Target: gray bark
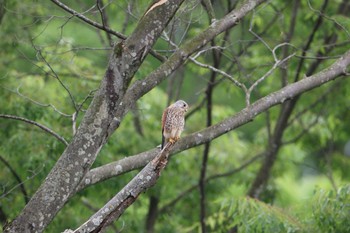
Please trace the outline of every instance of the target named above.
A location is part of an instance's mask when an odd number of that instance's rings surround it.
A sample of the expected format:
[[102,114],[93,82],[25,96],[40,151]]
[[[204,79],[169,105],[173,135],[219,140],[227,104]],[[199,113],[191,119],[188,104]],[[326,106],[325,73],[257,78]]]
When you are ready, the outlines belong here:
[[[206,143],[253,120],[257,116],[272,107],[283,103],[287,100],[293,98],[335,79],[342,77],[345,75],[349,75],[346,70],[350,64],[350,49],[340,58],[329,67],[311,76],[289,85],[256,101],[256,102],[245,108],[236,114],[212,126],[197,132],[195,132],[182,138],[175,144],[171,154],[174,154]],[[88,172],[83,180],[84,182],[79,185],[79,189],[82,189],[88,186],[107,179],[130,171],[144,166],[155,157],[158,150],[156,148],[131,156],[127,157],[118,161],[114,162],[95,168]]]
[[[150,49],[183,0],[170,0],[165,3],[152,9],[145,14],[132,34],[129,38],[115,45],[105,75],[97,92],[75,136],[61,156],[39,189],[17,218],[6,228],[5,232],[42,232],[63,206],[77,190],[107,178],[135,168],[144,166],[159,152],[158,148],[126,159],[110,165],[109,172],[102,172],[103,167],[94,169],[89,172],[90,167],[110,135],[119,125],[125,115],[138,99],[155,87],[182,64],[192,54],[197,51],[222,32],[231,28],[248,13],[265,0],[248,0],[239,7],[221,19],[211,24],[209,28],[181,47],[165,62],[157,69],[143,80],[137,81],[129,87],[130,82]],[[176,153],[208,142],[250,121],[261,113],[274,106],[343,75],[350,62],[350,53],[349,51],[330,67],[314,75],[303,79],[265,97],[246,107],[239,113],[203,130],[183,138],[174,145],[172,153]],[[119,217],[128,205],[130,199],[135,200],[140,192],[154,184],[157,178],[150,164],[142,171],[152,173],[151,179],[140,186],[140,182],[136,178],[131,181],[132,185],[127,185],[112,201],[115,205],[109,209],[111,203],[107,203],[110,215],[102,217],[103,208],[92,217],[81,229],[85,229],[97,215],[102,221],[98,227]],[[116,211],[116,207],[122,207],[121,211]],[[125,196],[122,191],[132,195]],[[129,164],[137,160],[138,164]],[[160,21],[157,16],[163,16]]]
[[[112,53],[109,62],[106,72],[99,89],[96,93],[92,102],[88,109],[76,134],[40,187],[32,198],[19,215],[5,228],[5,232],[42,232],[63,206],[75,192],[74,191],[95,160],[100,150],[110,135],[119,125],[121,119],[115,118],[120,108],[125,109],[122,100],[126,90],[134,74],[138,69],[144,58],[176,11],[184,0],[169,0],[166,4],[160,5],[143,17],[129,38],[115,45]],[[160,15],[162,16],[161,21],[156,17]]]
[[168,161],[169,153],[174,145],[168,142],[163,149],[157,151],[157,156],[144,167],[133,179],[104,206],[98,211],[87,221],[77,229],[73,233],[88,232],[103,232],[106,227],[111,224],[114,220],[118,219],[125,210],[137,199],[140,194],[154,185],[160,176],[160,174],[165,167]]

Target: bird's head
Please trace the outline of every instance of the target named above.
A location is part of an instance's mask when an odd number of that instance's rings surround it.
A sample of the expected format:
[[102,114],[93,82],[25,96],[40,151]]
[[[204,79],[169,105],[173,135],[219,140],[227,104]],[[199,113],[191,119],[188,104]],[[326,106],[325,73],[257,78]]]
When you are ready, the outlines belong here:
[[182,100],[179,100],[174,103],[175,106],[180,108],[184,110],[186,112],[188,111],[188,107],[189,107],[187,103],[186,102]]

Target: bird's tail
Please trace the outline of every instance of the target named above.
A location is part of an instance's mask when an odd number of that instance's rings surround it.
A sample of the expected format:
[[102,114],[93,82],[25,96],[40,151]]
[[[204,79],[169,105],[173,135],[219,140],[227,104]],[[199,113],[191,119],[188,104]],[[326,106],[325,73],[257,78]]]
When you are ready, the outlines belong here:
[[163,134],[162,135],[162,140],[161,149],[163,149],[165,145],[165,138]]

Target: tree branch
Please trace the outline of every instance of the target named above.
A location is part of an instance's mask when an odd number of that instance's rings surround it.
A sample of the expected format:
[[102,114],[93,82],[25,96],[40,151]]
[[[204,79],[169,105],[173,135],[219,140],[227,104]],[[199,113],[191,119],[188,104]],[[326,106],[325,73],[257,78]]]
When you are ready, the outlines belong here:
[[111,34],[116,36],[121,39],[125,40],[127,37],[121,33],[120,33],[109,28],[102,24],[102,25],[92,20],[91,20],[85,16],[74,10],[58,0],[51,0],[51,1],[65,11],[80,19],[86,23],[92,26],[105,31]]
[[[274,131],[274,133],[269,142],[267,148],[267,153],[266,158],[259,170],[248,192],[248,195],[253,197],[258,198],[264,186],[268,180],[270,176],[270,172],[275,162],[280,148],[282,144],[282,138],[285,130],[288,126],[288,120],[292,113],[300,97],[301,96],[297,96],[291,100],[286,102],[282,105],[281,109]],[[304,55],[309,47],[310,47],[316,32],[320,26],[322,21],[319,17],[309,37],[307,42],[304,47],[303,53]],[[301,58],[298,68],[294,81],[299,80],[299,76],[301,71],[301,67],[305,60]],[[327,7],[328,0],[325,0],[322,7],[323,10]],[[308,71],[312,71],[305,74],[305,76],[312,74],[313,70]]]
[[[108,18],[106,12],[104,8],[104,5],[102,0],[98,0],[96,1],[96,5],[97,7],[99,12],[100,12],[102,24],[104,28],[109,28]],[[106,35],[110,45],[113,46],[113,41],[111,37],[111,34],[107,32]]]
[[12,167],[9,163],[4,157],[0,155],[0,159],[10,171],[18,183],[18,184],[23,195],[24,201],[26,203],[28,203],[29,199],[27,192],[25,188],[24,183],[21,179],[19,175],[17,173]]
[[[180,139],[174,146],[172,153],[173,154],[204,144],[236,128],[249,122],[262,113],[274,106],[280,104],[301,94],[342,76],[346,74],[346,70],[350,63],[350,49],[339,59],[329,67],[311,76],[289,85],[258,100],[249,106],[248,106],[233,116],[226,119],[212,126],[193,133]],[[145,166],[150,160],[156,156],[157,149],[153,149],[139,154],[127,157],[116,162],[110,163],[94,169],[87,173],[83,181],[79,186],[79,190],[95,183],[124,173]]]
[[[168,4],[164,4],[156,8],[144,17],[139,22],[133,32],[126,40],[119,43],[114,46],[105,75],[101,82],[99,89],[95,94],[93,99],[74,137],[38,190],[16,219],[6,227],[5,232],[20,232],[33,231],[42,232],[68,200],[71,198],[80,182],[95,160],[102,147],[106,142],[109,137],[120,124],[121,118],[114,118],[119,115],[118,111],[123,111],[124,106],[122,100],[127,89],[135,73],[141,65],[146,55],[154,44],[183,1],[184,0],[169,0]],[[162,20],[156,19],[156,15],[162,15]],[[115,127],[111,130],[112,122]]]
[[[91,20],[78,12],[72,9],[58,0],[51,0],[51,2],[52,2],[64,10],[68,12],[74,16],[80,19],[86,23],[92,26],[107,32],[118,37],[119,38],[123,40],[126,40],[127,38],[128,37],[123,34],[113,30],[106,26],[102,24],[102,25],[92,20]],[[165,61],[166,59],[165,57],[159,54],[152,50],[151,49],[150,53],[161,62]]]
[[[189,56],[197,51],[218,35],[227,30],[233,27],[247,14],[266,0],[247,0],[237,9],[232,11],[220,20],[216,21],[210,25],[207,29],[197,35],[196,37],[184,44],[171,55],[168,60],[161,65],[154,71],[144,79],[136,81],[134,83],[129,89],[126,94],[123,101],[127,105],[129,105],[137,100],[150,91],[181,65],[184,63]],[[124,114],[125,115],[129,109],[125,109]]]
[[158,151],[157,156],[150,162],[118,193],[103,207],[92,216],[91,215],[90,219],[77,229],[73,232],[102,232],[104,228],[111,224],[113,221],[117,220],[126,209],[137,199],[140,194],[154,185],[160,176],[168,161],[168,157],[171,150],[174,144],[168,142],[164,148],[160,151]]
[[68,144],[68,143],[64,138],[53,131],[49,128],[36,122],[22,117],[11,115],[0,114],[0,118],[10,119],[22,121],[36,126],[40,128],[46,132],[57,138],[60,141],[67,146]]

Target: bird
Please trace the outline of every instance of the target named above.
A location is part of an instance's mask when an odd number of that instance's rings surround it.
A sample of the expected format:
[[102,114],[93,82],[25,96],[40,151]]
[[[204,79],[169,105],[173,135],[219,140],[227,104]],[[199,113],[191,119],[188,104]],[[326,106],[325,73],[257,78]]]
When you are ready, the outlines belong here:
[[185,122],[185,114],[188,110],[188,105],[185,101],[181,100],[178,100],[165,109],[162,115],[162,143],[161,148],[162,150],[167,142],[173,143],[179,140],[181,134],[184,128]]

